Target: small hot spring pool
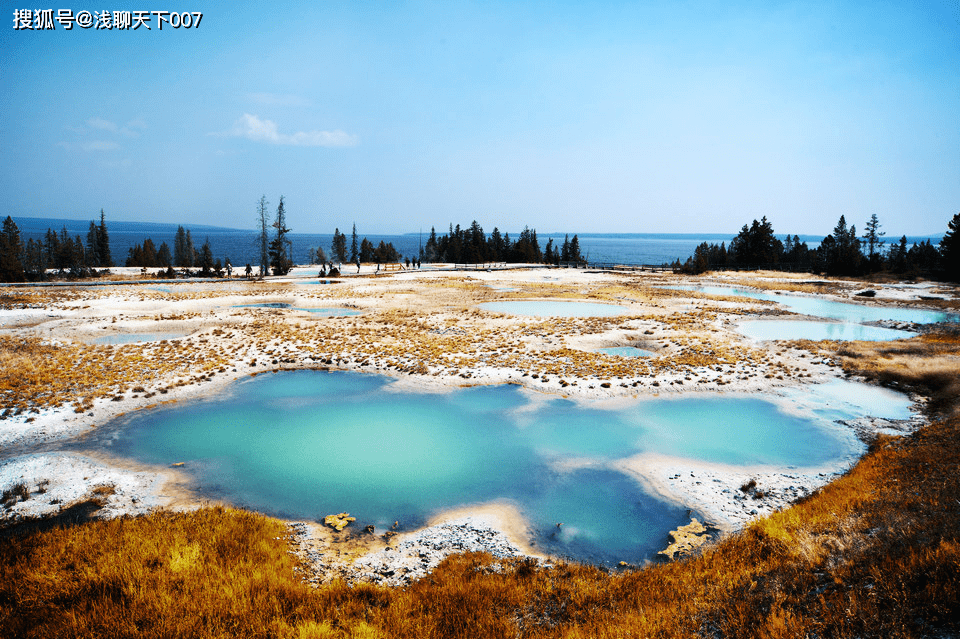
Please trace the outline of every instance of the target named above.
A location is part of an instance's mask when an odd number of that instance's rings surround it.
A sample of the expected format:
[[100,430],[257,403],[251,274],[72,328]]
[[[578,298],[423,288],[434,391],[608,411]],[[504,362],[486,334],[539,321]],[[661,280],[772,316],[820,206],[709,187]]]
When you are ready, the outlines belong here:
[[[200,494],[284,518],[313,518],[347,510],[357,518],[356,530],[370,523],[382,529],[399,520],[406,530],[422,525],[437,512],[476,503],[507,500],[523,512],[536,535],[532,542],[544,552],[597,563],[638,562],[651,558],[668,543],[667,532],[690,520],[686,509],[645,492],[640,482],[617,470],[616,462],[646,451],[725,464],[794,467],[840,464],[862,452],[862,446],[850,433],[829,426],[830,420],[860,416],[861,407],[850,403],[850,394],[833,388],[829,419],[756,398],[740,397],[640,400],[624,405],[579,404],[511,386],[476,387],[443,393],[397,392],[389,378],[348,372],[290,371],[238,380],[229,394],[195,402],[138,411],[95,431],[80,445],[111,448],[110,452],[156,465],[184,462]],[[870,402],[896,418],[909,417],[909,399]]]
[[651,357],[656,356],[654,352],[648,350],[630,346],[620,346],[618,347],[609,347],[597,349],[600,352],[609,355],[621,357]]

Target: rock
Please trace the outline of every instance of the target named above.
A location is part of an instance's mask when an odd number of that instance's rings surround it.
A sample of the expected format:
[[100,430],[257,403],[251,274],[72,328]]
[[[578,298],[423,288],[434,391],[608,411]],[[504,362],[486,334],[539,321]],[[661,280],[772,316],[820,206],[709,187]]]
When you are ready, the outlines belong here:
[[696,518],[692,518],[690,523],[670,532],[669,534],[673,541],[665,550],[659,551],[658,554],[672,560],[678,556],[686,556],[692,554],[702,546],[711,538],[707,527]]
[[343,513],[327,515],[323,521],[324,524],[329,526],[340,532],[350,523],[356,520],[356,518],[349,516],[349,513],[343,512]]

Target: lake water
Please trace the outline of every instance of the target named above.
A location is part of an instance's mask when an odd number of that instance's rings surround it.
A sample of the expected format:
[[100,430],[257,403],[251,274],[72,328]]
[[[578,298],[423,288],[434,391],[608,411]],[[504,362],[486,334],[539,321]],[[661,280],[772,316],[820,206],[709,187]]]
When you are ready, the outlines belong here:
[[619,305],[572,301],[516,300],[512,301],[491,302],[479,304],[479,308],[489,311],[516,315],[542,317],[603,317],[621,315],[629,310]]
[[[801,467],[837,463],[861,452],[862,446],[850,434],[832,429],[814,412],[793,411],[763,399],[740,397],[639,400],[615,409],[599,404],[578,405],[568,400],[540,395],[511,385],[468,388],[440,394],[393,392],[390,378],[346,372],[298,371],[263,375],[237,382],[230,394],[188,404],[139,411],[93,433],[85,445],[110,445],[114,453],[157,464],[184,462],[202,494],[279,516],[310,519],[345,510],[357,517],[356,530],[370,523],[383,529],[397,520],[406,530],[421,525],[439,511],[473,503],[507,500],[520,508],[536,532],[535,543],[547,552],[600,563],[649,559],[667,544],[667,531],[689,521],[686,510],[645,493],[639,483],[615,470],[615,462],[646,451],[727,464]],[[856,416],[863,409],[844,400],[842,391],[832,391],[830,420]]]

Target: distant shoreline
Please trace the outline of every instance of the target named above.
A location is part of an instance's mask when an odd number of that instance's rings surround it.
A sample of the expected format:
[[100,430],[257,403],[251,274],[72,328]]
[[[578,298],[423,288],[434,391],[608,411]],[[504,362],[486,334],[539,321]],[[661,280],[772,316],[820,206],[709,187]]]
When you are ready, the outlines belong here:
[[[659,233],[643,232],[629,233],[562,231],[538,232],[538,237],[547,238],[567,235],[593,239],[680,240],[701,239],[709,241],[728,241],[737,235],[739,228],[726,233],[677,233],[671,232]],[[179,225],[186,229],[211,233],[257,233],[254,228],[247,229],[200,224],[189,222],[139,222],[120,220],[111,220],[107,218],[108,229],[126,233],[141,232],[174,233]],[[93,215],[88,219],[48,218],[42,217],[12,216],[23,234],[45,233],[48,228],[58,231],[65,226],[71,234],[87,232],[90,221],[96,221],[97,215]],[[379,233],[359,232],[360,237],[429,237],[429,230],[395,233]],[[909,244],[929,240],[938,244],[944,233],[932,234],[906,235]],[[791,233],[775,234],[780,237],[798,235],[802,242],[818,242],[830,233],[820,234],[813,233],[799,234]],[[327,232],[291,232],[292,236],[332,236],[332,229]],[[887,244],[894,242],[894,234],[889,233],[885,238]],[[520,229],[502,231],[512,235],[519,233]],[[349,232],[348,227],[341,232]]]

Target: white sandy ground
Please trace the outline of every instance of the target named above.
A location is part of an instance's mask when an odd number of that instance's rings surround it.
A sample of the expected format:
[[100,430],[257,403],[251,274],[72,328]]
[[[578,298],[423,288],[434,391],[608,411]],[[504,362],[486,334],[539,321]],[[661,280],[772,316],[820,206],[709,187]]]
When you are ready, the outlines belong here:
[[164,494],[164,485],[169,478],[158,472],[128,470],[103,464],[85,456],[67,453],[25,454],[0,463],[0,485],[5,490],[17,484],[23,484],[31,494],[27,500],[17,502],[7,509],[4,518],[10,522],[25,518],[55,515],[71,505],[77,504],[93,496],[102,496],[106,501],[97,515],[107,518],[126,514],[135,515],[146,514],[159,507],[170,505],[172,499]]
[[[106,296],[79,294],[78,299],[53,306],[0,310],[0,331],[8,335],[38,335],[49,341],[86,341],[105,334],[177,331],[215,341],[208,330],[240,321],[231,306],[259,301],[281,301],[304,306],[339,306],[375,310],[389,294],[397,305],[424,305],[417,297],[418,283],[457,278],[505,288],[554,283],[580,287],[584,298],[597,283],[617,283],[620,275],[559,269],[453,272],[434,269],[396,274],[388,278],[355,277],[347,267],[336,297],[322,304],[315,297],[323,294],[324,285],[306,285],[306,277],[317,277],[314,266],[259,286],[273,285],[255,299],[243,294],[246,282],[156,285],[178,290],[182,285],[204,293],[177,300],[147,299],[140,291],[151,283],[116,287]],[[49,515],[100,492],[107,502],[98,515],[140,514],[155,508],[183,507],[191,502],[175,471],[131,466],[125,462],[56,451],[56,446],[124,413],[162,401],[186,400],[223,390],[233,380],[271,367],[243,365],[250,352],[245,352],[233,368],[204,384],[171,388],[168,394],[151,399],[127,396],[120,403],[100,398],[84,413],[75,413],[70,406],[0,419],[0,491],[24,483],[31,497],[0,511],[0,521]],[[723,531],[736,531],[752,519],[774,511],[826,484],[856,461],[854,457],[827,468],[784,469],[730,466],[645,454],[618,461],[615,466],[659,494],[702,514],[711,525]],[[599,379],[575,379],[576,385],[561,387],[558,379],[532,379],[526,371],[476,364],[454,375],[402,375],[375,365],[343,364],[341,368],[395,375],[397,388],[442,391],[468,384],[518,383],[536,391],[579,401],[626,401],[635,397],[686,395],[694,391],[725,394],[774,394],[838,378],[834,362],[798,350],[767,346],[806,371],[807,379],[781,381],[756,374],[754,361],[723,367],[726,381],[722,388],[707,381],[716,374],[710,369],[658,376],[659,387],[652,387],[649,379],[602,388]],[[354,572],[385,583],[404,583],[424,573],[451,551],[482,548],[506,556],[537,555],[524,541],[530,538],[525,520],[507,505],[491,504],[442,513],[424,529],[399,535],[355,567]],[[870,285],[877,293],[875,300],[856,299],[862,303],[893,302],[898,305],[922,306],[921,297],[957,298],[957,290],[926,282]],[[622,345],[624,339],[656,324],[656,320],[638,320],[602,334],[568,336],[566,346],[590,350],[609,345]],[[860,420],[852,424],[834,424],[837,430],[866,439],[873,432],[909,432],[920,424],[919,418],[898,421]],[[665,309],[650,309],[625,296],[621,303],[636,311],[662,312],[706,307],[702,300],[677,298]],[[298,522],[291,529],[303,546],[331,536],[328,531],[308,522]],[[845,301],[866,287],[860,282],[834,283],[841,291],[826,298]],[[721,316],[714,326],[734,340],[745,341],[730,330],[744,315]],[[770,308],[763,303],[710,302],[712,309]],[[715,275],[699,284],[725,284],[744,275]],[[756,499],[739,488],[753,479],[765,497]],[[315,565],[335,566],[327,553],[318,553]],[[764,281],[802,282],[806,276],[784,276]],[[388,289],[398,283],[409,284],[409,293]],[[637,346],[659,348],[657,336]],[[175,315],[181,319],[158,322],[156,318]],[[555,345],[554,337],[539,346]],[[448,312],[456,320],[457,309]]]

